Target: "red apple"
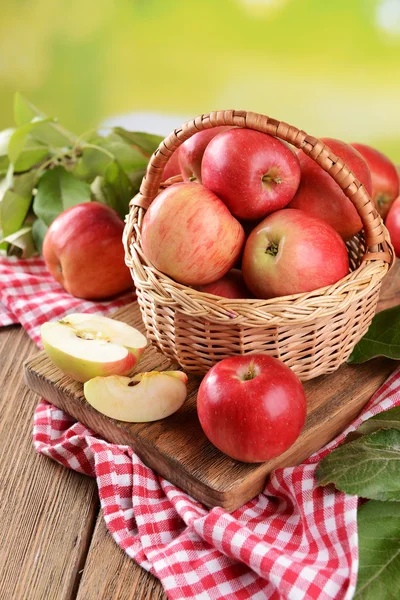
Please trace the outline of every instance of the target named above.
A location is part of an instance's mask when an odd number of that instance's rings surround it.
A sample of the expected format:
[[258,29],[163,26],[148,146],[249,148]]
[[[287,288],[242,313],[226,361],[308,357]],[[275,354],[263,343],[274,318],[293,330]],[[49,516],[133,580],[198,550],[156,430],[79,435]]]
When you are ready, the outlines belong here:
[[393,244],[396,256],[400,257],[400,197],[398,197],[391,206],[385,222],[387,228],[389,232],[392,244]]
[[351,145],[360,152],[366,161],[370,169],[372,178],[372,197],[375,203],[377,209],[383,219],[385,219],[393,202],[399,194],[399,177],[395,166],[389,158],[378,150],[367,145],[355,143]]
[[214,282],[200,286],[197,289],[202,292],[228,298],[235,299],[252,298],[253,296],[246,286],[243,279],[242,270],[234,268],[232,269],[220,279]]
[[69,293],[78,298],[93,299],[102,299],[110,297],[132,288],[133,284],[130,272],[124,261],[124,251],[122,240],[124,225],[122,220],[114,210],[107,206],[98,202],[88,202],[71,208],[60,214],[52,223],[46,233],[43,244],[43,257],[50,272],[53,276]]
[[[362,229],[362,223],[355,207],[332,177],[326,172],[312,159],[300,151],[298,155],[301,168],[301,181],[297,192],[290,204],[289,207],[303,210],[314,216],[326,221],[346,240],[352,237]],[[371,195],[372,189],[371,174],[367,163],[358,151],[350,145],[335,139],[326,138],[322,140],[348,166]]]
[[201,175],[201,166],[204,152],[209,142],[217,135],[222,132],[232,128],[227,126],[221,126],[200,131],[184,142],[180,148],[179,161],[181,174],[185,181],[196,181],[202,184]]
[[300,434],[306,418],[306,397],[300,380],[289,368],[278,360],[265,354],[228,357],[212,367],[200,384],[197,400],[197,409],[200,423],[208,439],[220,450],[232,458],[245,462],[261,462],[266,461],[283,453],[293,444]]
[[230,213],[226,206],[211,192],[198,183],[179,183],[171,186],[161,192],[151,204],[144,217],[142,229],[142,244],[144,253],[150,262],[159,270],[181,283],[196,286],[216,281],[229,271],[241,253],[244,242],[244,232],[242,226]]
[[293,197],[299,185],[300,179],[300,166],[296,154],[281,141],[269,135],[248,129],[232,129],[218,135],[208,145],[204,153],[201,172],[203,185],[212,191],[226,204],[233,215],[240,219],[251,220],[259,219],[274,211],[285,207]]
[[179,156],[180,150],[180,146],[171,156],[166,164],[164,168],[162,179],[164,181],[172,177],[180,174]]
[[307,292],[333,284],[347,275],[349,271],[349,263],[347,249],[341,237],[329,224],[302,211],[294,209],[285,209],[268,216],[255,228],[246,241],[242,263],[243,274],[246,285],[257,298],[269,298]]

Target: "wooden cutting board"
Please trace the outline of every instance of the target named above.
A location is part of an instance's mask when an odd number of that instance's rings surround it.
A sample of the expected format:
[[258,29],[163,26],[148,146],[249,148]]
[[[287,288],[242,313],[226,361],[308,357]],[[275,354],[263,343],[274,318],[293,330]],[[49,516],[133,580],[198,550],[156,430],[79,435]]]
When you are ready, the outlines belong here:
[[[264,488],[268,474],[275,468],[296,465],[326,444],[348,425],[359,413],[368,400],[397,366],[396,362],[385,359],[379,359],[355,366],[343,365],[334,373],[304,383],[308,404],[308,416],[302,433],[294,445],[284,454],[270,461],[260,464],[246,464],[229,458],[215,448],[206,438],[200,426],[196,411],[196,395],[200,377],[189,376],[188,397],[182,408],[175,414],[163,420],[147,424],[128,424],[111,419],[99,413],[86,402],[83,395],[83,386],[63,375],[50,361],[44,352],[40,352],[36,357],[25,363],[25,381],[31,389],[99,434],[107,441],[130,445],[141,458],[145,464],[207,506],[221,506],[230,512],[255,496]],[[384,282],[378,311],[400,303],[400,265],[396,265]],[[144,371],[178,368],[153,348],[148,348],[137,370]],[[113,316],[139,329],[144,331],[138,306],[132,304],[116,312]]]

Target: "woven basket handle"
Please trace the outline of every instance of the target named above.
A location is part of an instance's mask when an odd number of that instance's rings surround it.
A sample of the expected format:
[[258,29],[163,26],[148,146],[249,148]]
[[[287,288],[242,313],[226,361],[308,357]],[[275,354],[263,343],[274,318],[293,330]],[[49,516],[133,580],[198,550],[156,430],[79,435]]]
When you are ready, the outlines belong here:
[[[368,251],[364,259],[373,260],[383,260],[391,264],[392,257],[387,244],[381,218],[375,208],[367,191],[341,159],[334,154],[323,142],[288,124],[257,113],[242,111],[227,110],[214,112],[200,116],[186,123],[166,137],[152,156],[150,160],[138,194],[131,200],[131,206],[137,206],[146,210],[158,193],[165,165],[175,150],[186,140],[196,133],[202,130],[223,125],[244,127],[272,135],[285,141],[300,149],[326,171],[338,184],[354,205],[360,217],[363,224]],[[383,249],[378,246],[382,243]]]

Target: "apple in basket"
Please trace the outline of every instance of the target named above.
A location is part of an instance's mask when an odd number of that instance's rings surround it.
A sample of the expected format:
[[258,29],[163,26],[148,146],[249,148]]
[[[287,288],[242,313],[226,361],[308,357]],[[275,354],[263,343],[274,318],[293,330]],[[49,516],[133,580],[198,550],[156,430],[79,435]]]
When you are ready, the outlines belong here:
[[[354,205],[331,176],[326,172],[311,158],[299,150],[298,154],[301,168],[301,181],[296,194],[288,207],[300,209],[329,223],[345,240],[349,239],[362,229],[362,222]],[[331,149],[334,154],[344,161],[347,166],[364,186],[370,195],[372,191],[371,173],[365,160],[357,150],[348,144],[338,140],[327,138],[321,139]]]
[[220,450],[232,458],[245,462],[263,462],[281,454],[295,442],[303,427],[306,415],[306,398],[301,382],[291,369],[278,360],[265,354],[228,357],[212,367],[200,384],[197,401],[197,407],[200,423],[208,439]]
[[340,236],[329,224],[302,211],[294,209],[284,209],[268,216],[255,228],[246,241],[242,263],[243,274],[246,285],[257,298],[269,298],[307,292],[333,284],[347,275],[349,271],[348,253],[344,242]]
[[360,152],[366,161],[370,169],[372,178],[372,198],[379,213],[385,219],[393,202],[399,196],[399,176],[395,166],[389,158],[378,150],[367,145],[355,143],[351,145]]
[[162,179],[164,181],[172,177],[180,174],[179,156],[180,148],[176,149],[167,162],[164,168]]
[[187,397],[187,375],[181,371],[155,371],[136,374],[132,378],[116,376],[102,377],[96,377],[84,383],[84,394],[88,403],[100,412],[112,418],[127,422],[148,422],[158,420],[171,415],[181,407]]
[[180,283],[194,286],[206,284],[217,280],[231,269],[241,253],[245,237],[242,225],[234,218],[221,200],[199,183],[179,183],[170,186],[161,192],[152,202],[143,219],[142,230],[142,245],[145,256],[158,270],[170,276]]
[[246,286],[244,282],[242,271],[239,269],[231,269],[228,273],[218,280],[214,282],[201,286],[196,287],[198,290],[204,293],[211,294],[218,296],[234,299],[239,299],[252,298],[253,296]]
[[133,287],[133,282],[128,268],[125,263],[122,239],[124,223],[117,213],[111,208],[98,202],[89,202],[72,207],[60,214],[52,223],[46,233],[43,244],[43,257],[52,276],[73,296],[86,299],[102,299],[111,297]]
[[196,181],[201,183],[201,166],[204,153],[209,142],[218,134],[232,128],[228,126],[221,126],[213,128],[207,129],[198,132],[184,142],[179,150],[179,163],[182,176],[185,181]]
[[59,321],[44,323],[41,327],[41,336],[44,349],[54,364],[65,374],[78,381],[83,382],[98,376],[115,375],[127,375],[131,373],[143,354],[147,344],[147,338],[134,328],[122,322],[98,315],[77,313],[66,316]]
[[394,202],[391,207],[387,216],[386,221],[386,226],[389,232],[392,243],[397,257],[400,257],[400,196]]
[[203,185],[217,195],[227,206],[233,215],[239,219],[252,220],[261,218],[274,211],[283,208],[290,202],[297,190],[300,180],[300,166],[296,153],[284,143],[272,136],[252,130],[237,128],[221,133],[210,141],[205,150],[201,168]]

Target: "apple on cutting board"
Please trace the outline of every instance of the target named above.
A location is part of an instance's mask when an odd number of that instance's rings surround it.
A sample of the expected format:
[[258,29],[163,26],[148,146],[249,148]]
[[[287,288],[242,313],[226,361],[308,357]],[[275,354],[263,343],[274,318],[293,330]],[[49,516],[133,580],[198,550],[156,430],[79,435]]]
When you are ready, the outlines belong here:
[[129,375],[140,359],[147,345],[147,338],[134,328],[124,323],[103,316],[80,313],[76,313],[67,316],[56,322],[46,322],[41,327],[41,336],[44,349],[52,361],[61,371],[75,380],[83,382],[98,376],[115,375]]

